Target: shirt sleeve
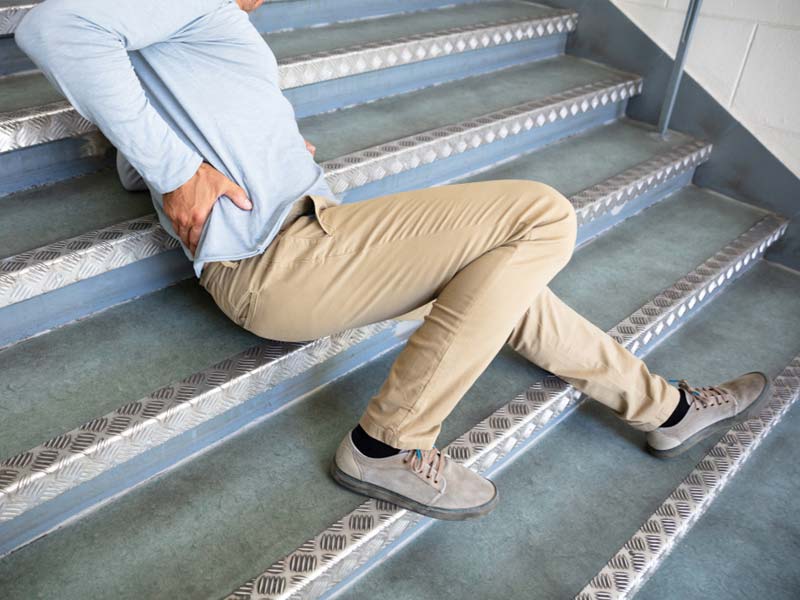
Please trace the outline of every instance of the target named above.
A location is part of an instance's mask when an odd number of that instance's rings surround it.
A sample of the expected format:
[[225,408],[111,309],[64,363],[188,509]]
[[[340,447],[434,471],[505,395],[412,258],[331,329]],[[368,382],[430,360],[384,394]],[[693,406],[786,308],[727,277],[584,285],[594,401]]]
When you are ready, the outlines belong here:
[[234,0],[46,0],[29,11],[15,31],[16,42],[83,117],[94,123],[154,189],[162,194],[175,190],[191,178],[200,166],[203,158],[182,140],[149,102],[127,54],[153,44],[165,42],[179,43],[191,31],[202,27],[203,17]]

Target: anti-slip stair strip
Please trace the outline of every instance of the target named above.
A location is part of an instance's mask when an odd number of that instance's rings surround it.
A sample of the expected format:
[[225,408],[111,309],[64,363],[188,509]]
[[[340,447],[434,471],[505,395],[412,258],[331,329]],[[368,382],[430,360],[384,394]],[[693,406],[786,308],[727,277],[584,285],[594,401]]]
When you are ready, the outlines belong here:
[[564,9],[535,19],[523,17],[451,28],[408,36],[391,40],[377,41],[329,51],[296,56],[279,61],[281,88],[287,89],[358,74],[501,45],[575,31],[579,14]]
[[295,343],[271,341],[258,345],[171,385],[166,386],[137,401],[129,403],[106,415],[99,417],[27,451],[0,462],[0,526],[51,499],[244,403],[248,400],[393,327],[395,321],[384,321],[355,329],[347,330],[307,343]]
[[620,600],[632,598],[708,508],[764,439],[770,433],[800,395],[800,356],[797,356],[772,382],[771,399],[759,415],[731,428],[704,457],[643,525],[576,597],[576,600]]
[[[561,120],[565,120],[609,104],[623,101],[641,91],[641,79],[627,78],[622,81],[609,80],[575,88],[566,92],[390,142],[322,163],[328,183],[336,194],[487,144]],[[34,297],[168,250],[178,246],[163,231],[154,216],[147,216],[78,236],[0,260],[0,308]],[[603,214],[617,210],[626,203],[707,159],[712,147],[696,141],[656,157],[582,192],[577,197],[579,218],[585,224]]]
[[35,3],[20,3],[19,5],[0,7],[0,35],[8,35],[13,34],[22,19],[28,11],[36,5]]
[[358,151],[341,158],[323,162],[332,191],[336,194],[452,156],[560,121],[567,120],[612,104],[624,101],[642,92],[643,80],[637,76],[622,75],[578,87],[548,97],[527,102],[454,124],[441,127]]
[[[279,61],[279,74],[282,90],[428,60],[450,55],[570,32],[576,28],[577,14],[571,11],[555,11],[545,16],[536,18],[518,18],[453,28],[292,57]],[[6,152],[38,144],[81,135],[96,130],[92,124],[77,113],[67,101],[60,101],[51,104],[0,114],[0,152]]]
[[[356,509],[230,594],[226,600],[264,600],[317,598],[329,592],[339,584],[357,575],[361,568],[429,525],[432,521],[383,501],[367,500]],[[646,354],[654,345],[717,295],[722,286],[738,276],[784,233],[787,225],[783,219],[769,215],[691,272],[608,332],[630,350],[640,356]],[[454,459],[488,475],[512,456],[522,451],[550,426],[577,407],[581,400],[580,393],[564,382],[552,376],[533,386],[450,444],[446,450]]]

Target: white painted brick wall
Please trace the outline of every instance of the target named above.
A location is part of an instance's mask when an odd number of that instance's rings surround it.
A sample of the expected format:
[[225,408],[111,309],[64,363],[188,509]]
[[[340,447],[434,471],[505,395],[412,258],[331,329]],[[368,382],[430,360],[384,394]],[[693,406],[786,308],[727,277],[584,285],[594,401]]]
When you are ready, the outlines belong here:
[[[687,71],[796,174],[800,177],[800,0],[704,0],[687,63]],[[611,0],[665,51],[674,57],[689,0]]]

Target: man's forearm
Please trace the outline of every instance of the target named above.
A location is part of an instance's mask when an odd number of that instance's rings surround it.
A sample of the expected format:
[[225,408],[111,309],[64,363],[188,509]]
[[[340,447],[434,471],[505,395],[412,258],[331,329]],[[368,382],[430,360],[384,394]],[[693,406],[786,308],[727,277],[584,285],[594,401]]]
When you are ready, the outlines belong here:
[[162,194],[176,189],[195,174],[203,158],[179,137],[149,102],[126,53],[157,43],[179,43],[192,37],[202,25],[203,16],[225,4],[224,0],[104,0],[46,0],[28,13],[16,31],[16,41],[80,113],[97,126],[156,190]]

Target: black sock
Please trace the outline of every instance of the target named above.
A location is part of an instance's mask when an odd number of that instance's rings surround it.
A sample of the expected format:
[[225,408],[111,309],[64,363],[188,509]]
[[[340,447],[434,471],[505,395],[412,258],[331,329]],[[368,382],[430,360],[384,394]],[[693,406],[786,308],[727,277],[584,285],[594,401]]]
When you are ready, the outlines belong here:
[[363,454],[371,458],[386,458],[398,454],[401,450],[388,445],[368,435],[364,429],[359,424],[351,433],[351,439],[358,450]]
[[684,390],[680,390],[680,401],[671,415],[660,427],[671,427],[678,423],[685,415],[689,411],[690,406],[686,398]]

